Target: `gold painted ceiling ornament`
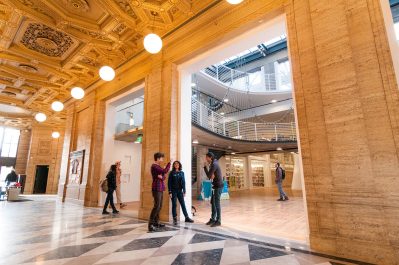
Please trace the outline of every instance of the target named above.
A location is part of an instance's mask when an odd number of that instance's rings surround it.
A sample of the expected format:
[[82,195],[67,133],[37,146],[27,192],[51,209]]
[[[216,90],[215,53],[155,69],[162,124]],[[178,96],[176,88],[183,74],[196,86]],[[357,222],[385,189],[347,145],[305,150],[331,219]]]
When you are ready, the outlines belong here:
[[84,13],[89,12],[90,8],[89,4],[87,1],[83,0],[63,0],[64,4],[68,7],[76,12],[80,12]]

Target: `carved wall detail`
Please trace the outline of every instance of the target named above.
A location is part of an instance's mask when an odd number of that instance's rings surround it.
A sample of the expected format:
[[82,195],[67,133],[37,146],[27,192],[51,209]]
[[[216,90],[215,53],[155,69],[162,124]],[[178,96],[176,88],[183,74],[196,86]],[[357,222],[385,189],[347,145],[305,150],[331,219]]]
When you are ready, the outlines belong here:
[[64,33],[53,29],[45,25],[42,24],[30,23],[21,41],[21,43],[26,47],[37,52],[44,54],[51,57],[61,57],[70,47],[74,43],[71,37]]
[[90,7],[87,1],[83,0],[63,0],[63,3],[69,8],[75,11],[76,12],[80,12],[84,13],[89,11],[90,9]]

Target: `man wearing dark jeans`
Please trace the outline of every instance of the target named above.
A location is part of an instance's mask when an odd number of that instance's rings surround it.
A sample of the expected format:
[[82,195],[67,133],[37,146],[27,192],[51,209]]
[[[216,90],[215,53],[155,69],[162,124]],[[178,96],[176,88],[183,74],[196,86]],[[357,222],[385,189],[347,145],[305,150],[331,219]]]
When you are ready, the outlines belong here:
[[159,214],[162,207],[163,193],[165,190],[165,183],[166,175],[169,171],[171,165],[170,161],[165,168],[160,167],[164,159],[164,154],[159,152],[154,154],[154,163],[151,167],[151,173],[153,181],[152,184],[152,193],[154,200],[154,205],[149,220],[148,229],[150,232],[157,231],[158,228],[164,227],[164,225],[159,222]]
[[[206,161],[204,165],[204,170],[207,176],[212,182],[212,197],[211,195],[212,213],[211,218],[206,224],[212,227],[221,226],[221,210],[220,199],[224,184],[220,166],[219,166],[218,162],[215,158],[214,154],[211,152],[207,152],[205,159]],[[208,164],[209,166],[209,171],[208,168]]]

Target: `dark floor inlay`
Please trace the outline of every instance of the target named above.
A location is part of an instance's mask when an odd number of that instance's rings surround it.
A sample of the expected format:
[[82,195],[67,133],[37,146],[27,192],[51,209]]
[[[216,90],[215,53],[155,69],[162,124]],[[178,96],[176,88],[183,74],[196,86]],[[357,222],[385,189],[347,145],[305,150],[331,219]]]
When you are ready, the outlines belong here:
[[116,251],[119,252],[146,249],[154,248],[158,248],[165,244],[171,237],[172,239],[171,235],[166,237],[149,238],[143,239],[137,239],[129,243],[118,250]]
[[67,246],[61,247],[38,256],[34,258],[27,261],[25,262],[41,262],[47,260],[54,260],[59,259],[72,258],[77,257],[102,245],[104,243],[96,243],[94,244],[79,245],[73,246]]
[[223,249],[216,249],[214,250],[209,250],[205,251],[193,252],[179,254],[172,264],[173,265],[184,265],[188,264],[199,265],[216,265],[220,264],[221,257],[222,255]]
[[86,238],[92,238],[105,237],[109,237],[123,235],[135,229],[130,228],[126,228],[124,229],[110,229],[98,232]]
[[272,249],[263,247],[260,247],[252,245],[248,245],[250,258],[250,261],[265,259],[281,256],[288,255],[285,252]]
[[207,242],[220,241],[225,240],[225,239],[217,237],[196,233],[189,243],[190,244],[200,243]]
[[130,220],[121,224],[122,225],[139,224],[144,223],[146,222],[139,220],[135,219],[131,219],[133,220]]

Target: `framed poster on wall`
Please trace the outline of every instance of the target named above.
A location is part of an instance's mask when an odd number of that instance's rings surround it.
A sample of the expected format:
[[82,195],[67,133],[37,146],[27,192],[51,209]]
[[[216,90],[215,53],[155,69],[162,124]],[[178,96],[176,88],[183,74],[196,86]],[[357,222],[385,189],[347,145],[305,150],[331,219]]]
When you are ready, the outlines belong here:
[[82,180],[82,173],[83,169],[84,157],[85,150],[81,150],[79,151],[75,151],[70,153],[70,157],[69,174],[69,179],[68,183],[71,184],[80,184]]

